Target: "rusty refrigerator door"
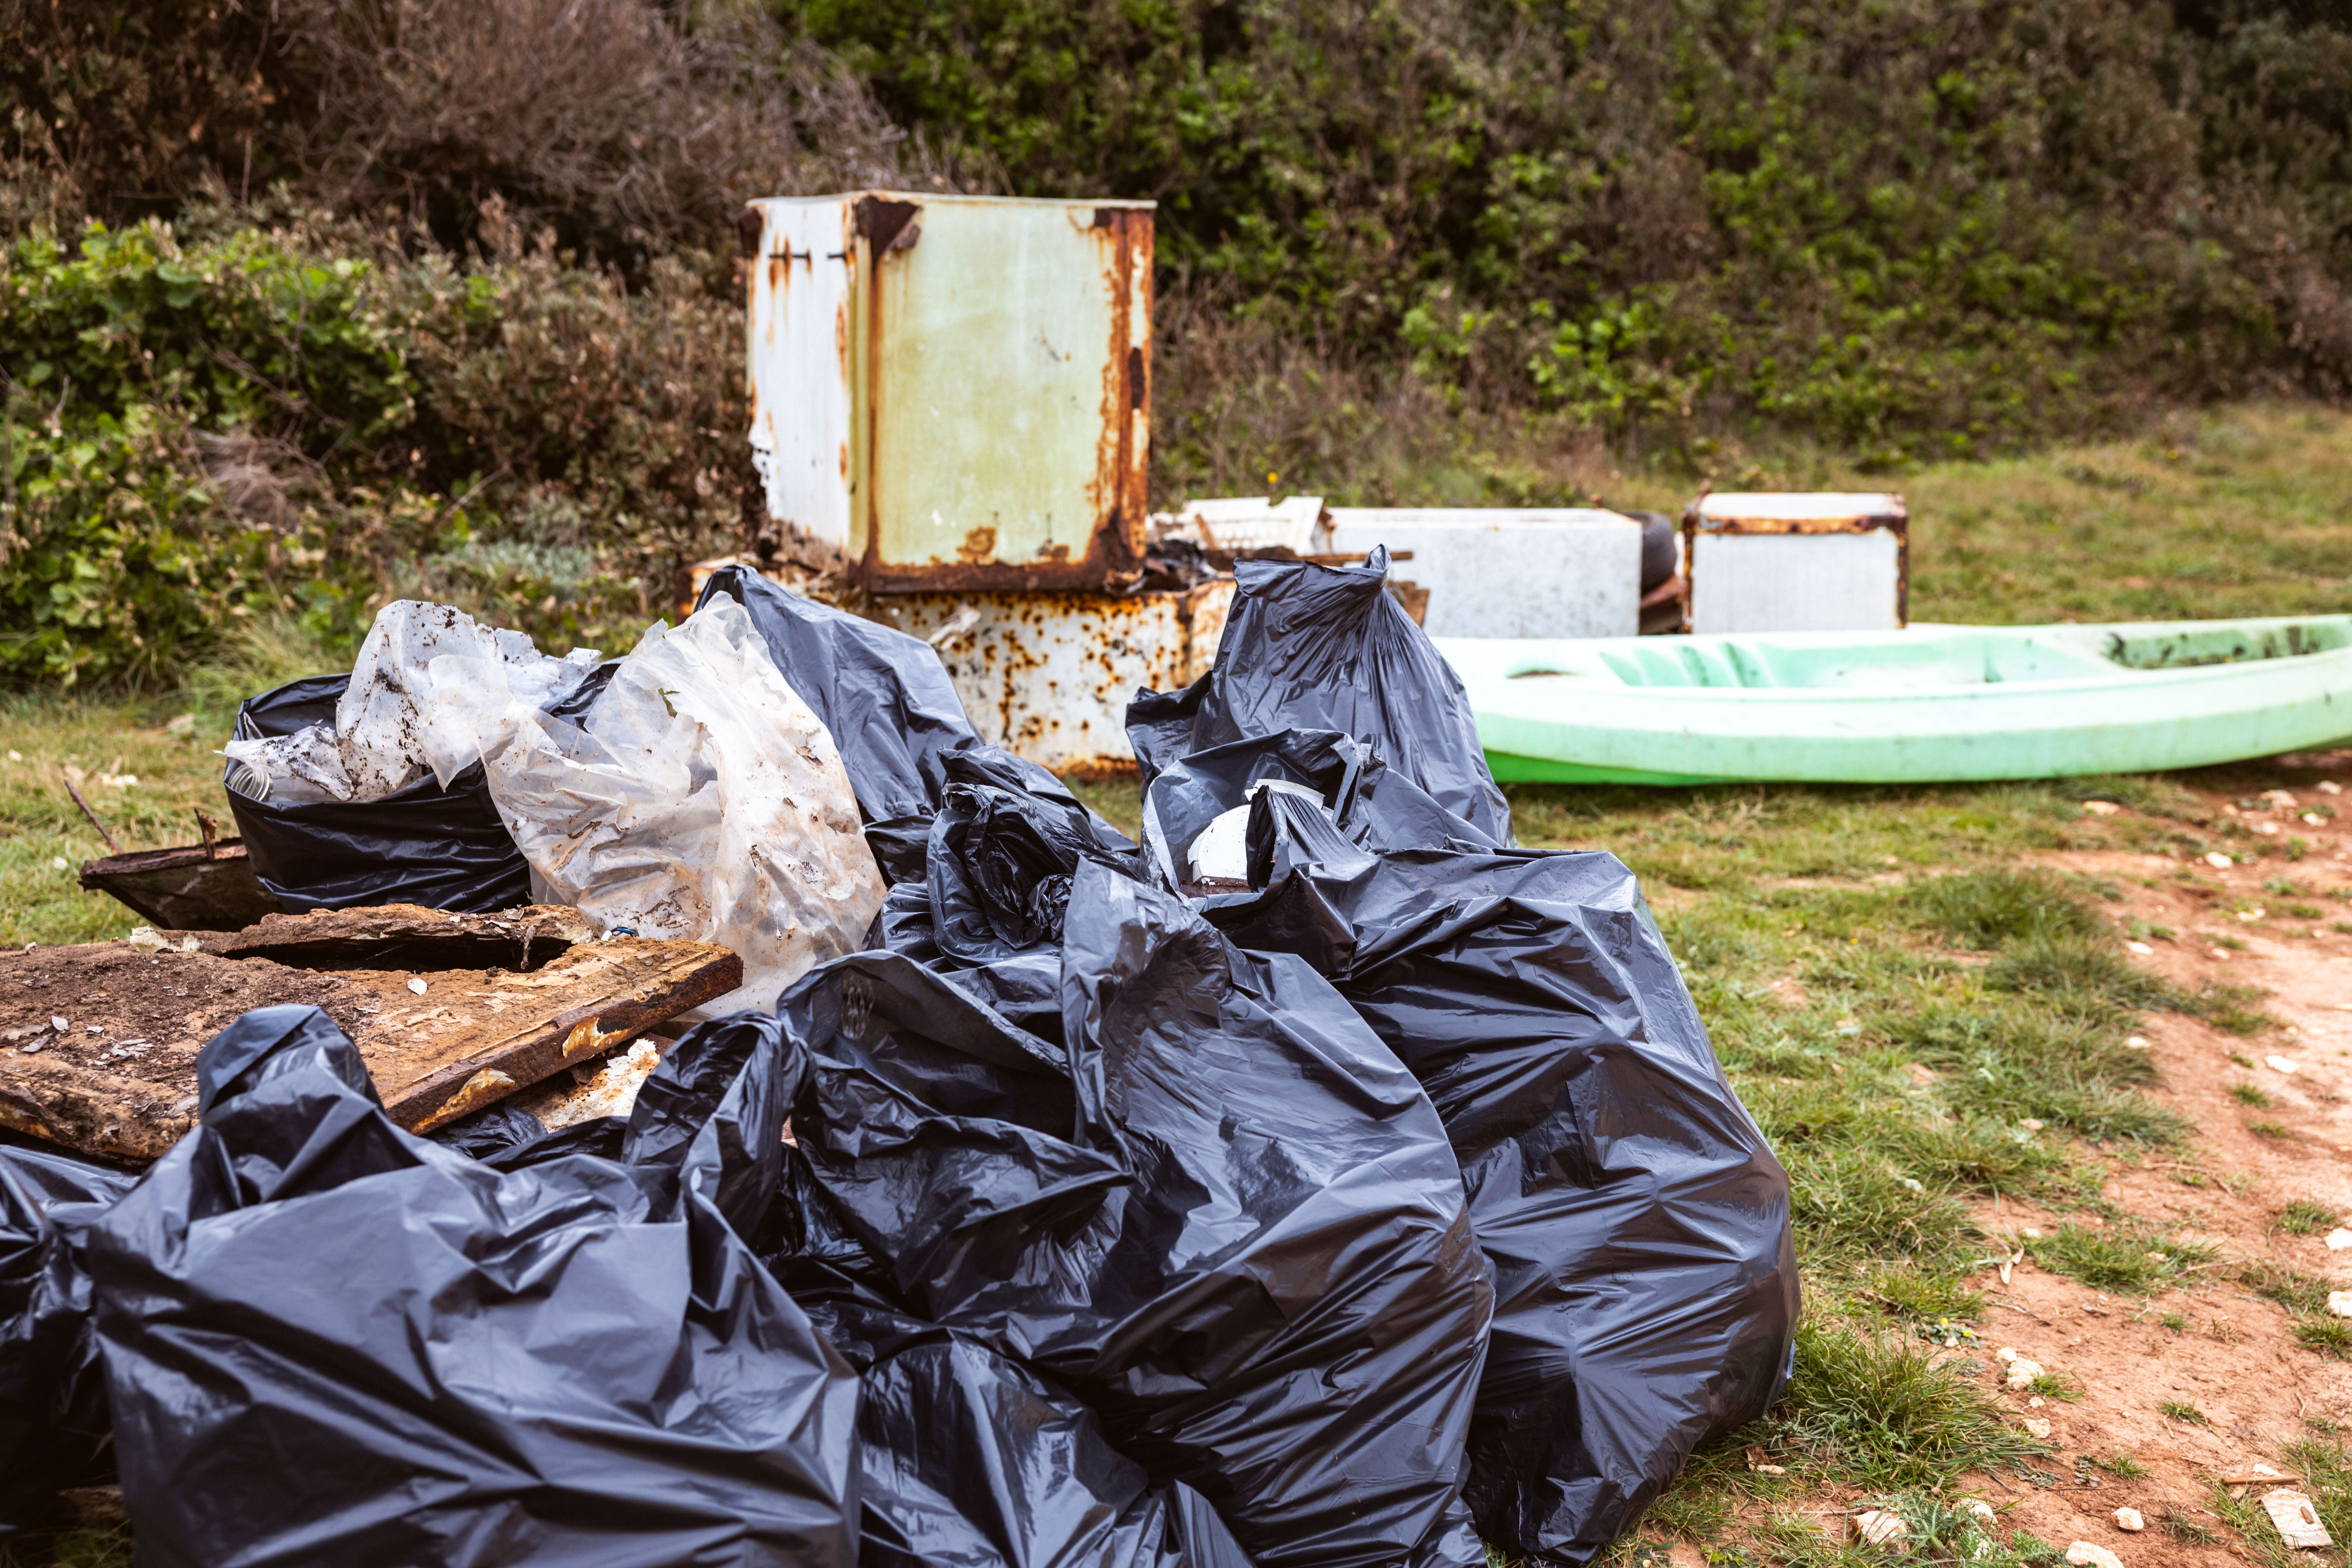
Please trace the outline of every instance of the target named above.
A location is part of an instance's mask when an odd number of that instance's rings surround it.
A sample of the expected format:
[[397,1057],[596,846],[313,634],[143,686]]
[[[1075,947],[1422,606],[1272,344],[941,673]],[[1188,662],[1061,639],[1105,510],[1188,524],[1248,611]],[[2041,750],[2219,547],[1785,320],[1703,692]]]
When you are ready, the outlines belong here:
[[871,592],[1118,588],[1141,570],[1146,504],[1152,219],[1151,203],[1017,200],[878,192],[757,202],[743,216],[753,254],[749,342],[755,432],[771,515],[813,542],[841,551],[853,579]]

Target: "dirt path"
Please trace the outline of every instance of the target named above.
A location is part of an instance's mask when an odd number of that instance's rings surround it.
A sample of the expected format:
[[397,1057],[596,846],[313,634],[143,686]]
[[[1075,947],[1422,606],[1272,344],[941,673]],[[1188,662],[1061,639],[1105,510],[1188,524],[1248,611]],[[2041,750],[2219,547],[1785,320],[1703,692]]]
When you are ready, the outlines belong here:
[[[2330,927],[2352,910],[2322,895],[2352,881],[2352,790],[2337,797],[2314,789],[2320,778],[2352,780],[2352,753],[2334,753],[2273,776],[2237,775],[2199,791],[2221,821],[2227,806],[2282,788],[2295,797],[2237,817],[2287,825],[2311,847],[2299,862],[2273,857],[2227,868],[2154,855],[2083,852],[2047,857],[2053,867],[2101,876],[2124,889],[2117,922],[2147,938],[2134,959],[2189,990],[2211,982],[2265,992],[2256,1005],[2282,1025],[2247,1039],[2178,1013],[2152,1015],[2142,1035],[2159,1076],[2149,1094],[2193,1124],[2187,1146],[2118,1169],[2104,1191],[2116,1205],[2176,1238],[2211,1245],[2224,1259],[2267,1260],[2352,1289],[2352,1249],[2330,1250],[2326,1225],[2305,1236],[2280,1228],[2280,1210],[2299,1199],[2352,1217],[2352,936]],[[2025,1262],[1974,1279],[1987,1300],[1986,1350],[2011,1348],[2084,1391],[2074,1403],[2004,1392],[2021,1424],[2047,1422],[2060,1484],[2042,1489],[1996,1479],[1984,1490],[2009,1504],[2004,1521],[2062,1546],[2079,1539],[2107,1546],[2130,1567],[2241,1561],[2244,1552],[2211,1511],[2211,1479],[2263,1464],[2291,1471],[2281,1449],[2324,1421],[2352,1427],[2352,1363],[2325,1359],[2294,1341],[2290,1313],[2212,1269],[2213,1283],[2147,1300],[2110,1297]],[[2012,1204],[1976,1205],[1979,1222],[1997,1236],[2055,1228],[2057,1217]],[[2347,826],[2302,821],[2302,811],[2340,801]],[[2201,1544],[2162,1527],[2168,1513],[2221,1538]],[[2126,1534],[2112,1520],[2118,1505],[2137,1509],[2149,1527]],[[2105,1467],[2125,1455],[2147,1472],[2128,1479]],[[2167,1402],[2196,1410],[2202,1424],[2166,1412]],[[2281,894],[2282,877],[2309,891]]]

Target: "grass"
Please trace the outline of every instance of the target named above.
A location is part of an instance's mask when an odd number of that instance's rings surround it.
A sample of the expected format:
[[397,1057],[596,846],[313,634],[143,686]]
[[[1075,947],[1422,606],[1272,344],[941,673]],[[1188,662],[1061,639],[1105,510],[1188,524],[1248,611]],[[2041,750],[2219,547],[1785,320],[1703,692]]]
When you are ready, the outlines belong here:
[[2259,1108],[2267,1108],[2274,1104],[2273,1099],[2253,1082],[2240,1080],[2231,1083],[2229,1087],[2229,1094],[2242,1104]]
[[2314,1234],[2332,1228],[2339,1223],[2340,1215],[2325,1205],[2307,1199],[2297,1199],[2289,1203],[2279,1211],[2276,1222],[2278,1228],[2293,1235],[2302,1236]]
[[2166,1416],[2187,1424],[2200,1426],[2208,1425],[2207,1417],[2192,1404],[2179,1401],[2166,1400],[2159,1402],[2158,1409]]

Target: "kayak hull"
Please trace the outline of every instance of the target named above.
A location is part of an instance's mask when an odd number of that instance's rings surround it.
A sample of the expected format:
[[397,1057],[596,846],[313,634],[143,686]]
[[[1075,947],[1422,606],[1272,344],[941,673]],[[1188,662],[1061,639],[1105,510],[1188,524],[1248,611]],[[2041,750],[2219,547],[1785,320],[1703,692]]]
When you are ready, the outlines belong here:
[[1570,640],[1438,639],[1465,682],[1493,773],[1502,781],[1683,784],[1747,781],[1913,783],[2023,779],[2174,770],[2329,745],[2352,736],[2352,616],[2252,620],[2014,627],[1913,626],[1901,631]]

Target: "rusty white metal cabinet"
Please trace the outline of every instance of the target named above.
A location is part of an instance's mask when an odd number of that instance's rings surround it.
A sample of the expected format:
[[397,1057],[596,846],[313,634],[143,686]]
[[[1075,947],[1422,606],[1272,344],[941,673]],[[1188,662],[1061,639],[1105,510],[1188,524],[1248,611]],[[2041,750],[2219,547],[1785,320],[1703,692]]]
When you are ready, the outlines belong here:
[[1153,203],[1021,200],[878,191],[754,202],[740,218],[750,268],[748,368],[754,405],[751,441],[772,517],[819,545],[840,551],[854,579],[871,592],[1103,588],[1133,581],[1141,568],[1146,524]]
[[1711,493],[1692,503],[1683,521],[1688,629],[1697,634],[1900,629],[1907,621],[1908,519],[1903,498],[1890,493]]

